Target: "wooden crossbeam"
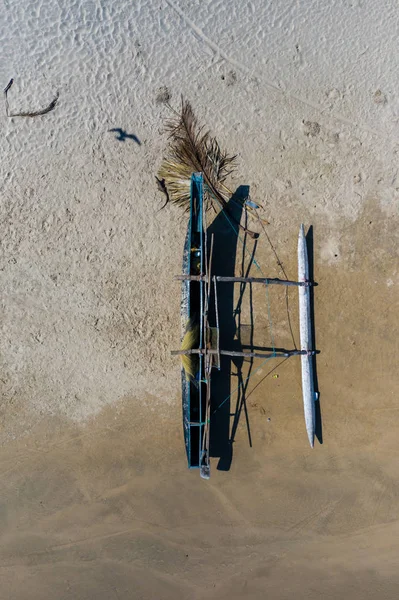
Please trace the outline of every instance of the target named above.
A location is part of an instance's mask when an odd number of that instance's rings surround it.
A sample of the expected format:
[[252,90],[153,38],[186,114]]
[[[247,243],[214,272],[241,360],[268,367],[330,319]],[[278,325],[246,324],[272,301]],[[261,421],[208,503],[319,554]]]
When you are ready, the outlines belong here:
[[179,350],[171,351],[171,355],[193,355],[218,354],[226,356],[250,358],[269,358],[288,357],[302,355],[312,355],[316,354],[316,351],[309,352],[305,350],[291,350],[284,352],[267,353],[249,352],[230,351],[213,349],[200,349]]
[[[237,282],[244,283],[260,283],[266,285],[281,285],[286,286],[309,287],[315,284],[309,281],[301,281],[301,282],[275,278],[240,277],[218,276],[213,276],[213,279],[222,283],[233,283]],[[208,279],[206,275],[177,275],[174,279],[179,281],[183,281],[187,280],[192,281],[207,281]]]

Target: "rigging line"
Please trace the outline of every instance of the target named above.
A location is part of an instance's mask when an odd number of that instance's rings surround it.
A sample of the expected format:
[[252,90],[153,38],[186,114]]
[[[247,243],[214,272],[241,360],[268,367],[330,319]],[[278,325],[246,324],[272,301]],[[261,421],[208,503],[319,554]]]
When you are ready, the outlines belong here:
[[271,311],[269,295],[269,284],[265,284],[266,292],[266,301],[268,313],[269,325],[271,340],[272,345],[272,349],[273,355],[275,352],[275,345],[273,329],[273,324],[271,315]]
[[223,207],[219,201],[214,195],[210,189],[208,187],[208,193],[210,193],[211,194],[218,205],[221,212],[224,216],[230,225],[232,229],[250,257],[251,258],[251,262],[253,262],[258,269],[261,274],[263,275],[263,273],[259,264],[254,257],[252,259],[252,255],[251,253],[246,246],[244,241],[242,239],[237,230],[223,209]]
[[283,265],[279,258],[279,257],[275,248],[266,230],[258,213],[257,209],[255,209],[255,213],[258,221],[262,229],[264,234],[266,237],[274,255],[276,259],[277,264],[281,270],[286,280],[288,280],[288,277],[286,273]]
[[259,366],[234,389],[213,411],[211,416],[213,416],[239,389],[254,375],[262,368],[267,361],[271,360],[275,356],[271,356],[267,358],[259,365]]
[[[243,407],[247,426],[247,430],[250,448],[252,447],[252,443],[246,399],[246,394],[249,383],[249,378],[246,382],[237,394],[236,407],[230,438],[230,442],[233,444],[241,415],[242,409]],[[250,343],[253,347],[254,325],[253,312],[251,311],[250,317],[251,321],[251,330]],[[247,374],[247,376],[251,376],[254,363],[254,359],[251,358]],[[239,378],[238,380],[241,384],[242,378],[242,368],[237,366],[237,374]],[[250,306],[252,306],[253,296],[253,290],[251,285],[249,288],[250,302]],[[256,251],[257,240],[256,240],[252,249],[253,256]],[[239,321],[241,324],[241,311],[239,314]],[[251,267],[250,264],[247,268],[249,273]],[[243,254],[243,261],[245,258],[245,254]]]
[[[247,429],[249,438],[250,448],[252,446],[249,423],[245,400],[247,387],[249,384],[249,379],[242,387],[236,395],[236,403],[230,437],[230,443],[233,443],[240,419],[243,406],[245,407],[245,415],[247,423]],[[237,325],[238,339],[239,344],[241,345],[241,306],[246,286],[243,282],[240,286],[240,293],[237,305],[234,314],[238,321]],[[251,267],[251,263],[245,267],[245,263],[246,257],[244,247],[242,247],[241,264],[241,274],[248,277]],[[250,345],[253,346],[254,325],[253,322],[253,312],[251,308],[250,313]],[[248,378],[251,376],[255,358],[251,357],[247,373]],[[252,308],[253,302],[253,289],[251,285],[249,287],[249,304]],[[237,365],[237,370],[238,382],[242,383],[242,367]],[[257,244],[257,238],[252,246],[252,257],[255,256]],[[245,226],[249,217],[245,213]],[[244,234],[244,241],[247,239]]]
[[285,294],[285,298],[287,313],[288,326],[289,326],[291,336],[293,343],[295,349],[297,349],[297,346],[293,331],[291,320],[290,310],[289,305],[289,294],[288,287],[286,287]]
[[[217,203],[222,213],[225,217],[239,240],[250,257],[250,264],[253,262],[258,269],[260,273],[264,276],[264,274],[259,264],[256,260],[253,254],[249,250],[239,234],[238,230],[234,226],[228,216],[223,209],[217,198],[214,196],[210,190],[208,190],[212,195]],[[268,284],[266,284],[266,299],[268,312],[269,322],[269,326],[271,341],[272,342],[273,354],[275,351],[275,347],[273,329],[273,325],[271,317],[270,298],[269,300]],[[261,224],[263,229],[270,244],[271,244],[270,239],[265,230],[262,223]],[[291,325],[290,327],[294,346],[296,348],[295,340],[293,336]],[[282,266],[282,268],[286,281],[288,279],[286,274]],[[259,215],[257,215],[259,220],[260,220]],[[276,255],[277,256],[276,252],[274,251]]]
[[[281,270],[286,280],[288,281],[288,277],[275,249],[259,215],[257,209],[255,209],[255,213],[258,221],[264,233],[275,256],[278,266]],[[295,350],[297,346],[293,331],[290,312],[289,303],[289,292],[288,287],[286,287],[285,294],[285,300],[286,304],[288,325]]]
[[245,386],[241,393],[237,395],[237,399],[233,422],[231,430],[230,438],[229,442],[232,443],[235,441],[235,437],[238,427],[241,416],[242,411],[243,407],[246,421],[248,437],[250,447],[252,448],[252,440],[250,431],[248,411],[247,409],[245,392],[247,391]]
[[[271,356],[267,358],[251,373],[240,383],[238,387],[234,390],[220,403],[212,413],[213,416],[231,397],[234,394],[250,380],[250,378],[258,372],[266,362],[275,356],[275,350],[274,337],[272,331],[272,325],[270,305],[268,290],[268,285],[266,285],[266,298],[268,309],[269,321],[270,335],[271,333],[273,351]],[[234,226],[229,218],[223,210],[217,198],[211,193],[218,205],[220,210],[227,220],[245,250],[250,255],[251,263],[253,262],[263,276],[264,275],[260,266],[251,252],[247,248],[238,231]]]
[[[248,413],[246,401],[246,394],[254,365],[254,359],[251,358],[247,374],[247,379],[245,385],[242,381],[242,376],[241,369],[237,365],[238,371],[239,383],[243,383],[242,387],[237,394],[236,408],[230,438],[230,442],[233,443],[243,407],[246,421],[249,441],[249,444],[252,448],[251,433],[249,425]],[[258,240],[256,239],[253,244],[251,251],[251,259],[249,264],[245,268],[245,250],[246,246],[242,246],[242,263],[241,267],[243,275],[249,276],[253,260],[255,256]],[[240,285],[240,297],[236,307],[238,322],[239,340],[241,344],[241,311],[239,308],[242,302],[245,289],[245,284]],[[250,311],[251,327],[251,334],[250,343],[252,347],[254,342],[253,338],[254,334],[254,323],[253,310]],[[253,290],[251,284],[249,287],[249,303],[252,308],[253,302]],[[248,217],[247,212],[245,212],[245,226],[247,225]],[[246,236],[244,236],[244,241],[246,241]]]
[[[249,277],[251,267],[256,251],[258,240],[255,240],[251,252],[251,260],[249,264],[246,268],[246,270],[244,273],[245,261],[245,253],[243,253],[242,258],[242,264],[241,268],[242,276]],[[238,300],[235,308],[233,314],[235,318],[241,311],[241,307],[246,286],[246,283],[243,282],[240,286],[240,292]],[[252,288],[250,285],[250,295],[252,290]],[[252,309],[251,311],[251,317],[252,315]],[[245,247],[242,248],[245,250]]]
[[246,401],[247,400],[263,382],[268,376],[276,370],[288,360],[289,360],[289,357],[286,357],[271,369],[258,383],[254,386],[250,392],[246,397]]

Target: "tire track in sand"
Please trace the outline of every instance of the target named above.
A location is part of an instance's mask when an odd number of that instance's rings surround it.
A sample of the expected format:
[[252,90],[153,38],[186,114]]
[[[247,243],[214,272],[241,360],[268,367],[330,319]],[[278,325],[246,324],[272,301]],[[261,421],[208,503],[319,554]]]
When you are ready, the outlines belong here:
[[[329,115],[326,115],[323,107],[294,93],[290,93],[285,87],[285,89],[269,80],[262,77],[260,80],[266,87],[286,97],[297,101],[300,103],[321,113],[326,119],[335,120],[363,131],[378,137],[386,139],[386,133],[374,129],[362,123],[357,122],[342,115],[337,113]],[[253,73],[244,64],[228,55],[221,47],[207,36],[185,13],[173,0],[165,0],[171,9],[176,12],[197,37],[201,40],[219,56],[227,62],[248,76],[253,78]]]

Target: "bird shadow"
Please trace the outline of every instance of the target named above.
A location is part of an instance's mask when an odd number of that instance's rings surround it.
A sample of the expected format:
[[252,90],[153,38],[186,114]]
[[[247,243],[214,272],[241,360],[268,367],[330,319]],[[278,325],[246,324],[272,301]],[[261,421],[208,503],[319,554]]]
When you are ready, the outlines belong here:
[[138,137],[134,134],[130,134],[121,128],[114,128],[107,131],[109,132],[113,132],[118,135],[114,138],[118,141],[123,142],[130,139],[140,146],[141,146],[141,142]]

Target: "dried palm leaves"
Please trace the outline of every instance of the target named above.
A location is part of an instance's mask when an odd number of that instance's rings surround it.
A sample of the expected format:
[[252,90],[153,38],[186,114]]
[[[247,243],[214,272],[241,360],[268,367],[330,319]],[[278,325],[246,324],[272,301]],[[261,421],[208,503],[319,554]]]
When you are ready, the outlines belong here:
[[[217,210],[224,209],[228,211],[227,203],[232,194],[230,190],[224,185],[226,179],[234,170],[236,157],[228,154],[221,149],[216,139],[210,135],[209,131],[204,131],[204,127],[199,126],[190,104],[182,99],[181,113],[177,113],[169,104],[168,106],[176,116],[166,123],[166,129],[169,134],[169,141],[168,156],[163,161],[156,178],[158,187],[166,196],[165,207],[169,201],[188,210],[190,203],[190,188],[191,176],[193,172],[202,172],[204,179],[204,197],[206,208],[212,206]],[[258,236],[239,225],[253,237]]]
[[205,198],[207,209],[213,203],[220,205],[224,208],[231,193],[223,185],[226,178],[234,168],[235,156],[230,156],[221,150],[217,141],[199,125],[189,102],[182,99],[181,115],[175,112],[176,118],[168,121],[165,128],[169,134],[168,158],[164,159],[158,174],[160,180],[164,180],[171,202],[188,209],[190,201],[190,180],[193,172],[203,172],[205,187]]

